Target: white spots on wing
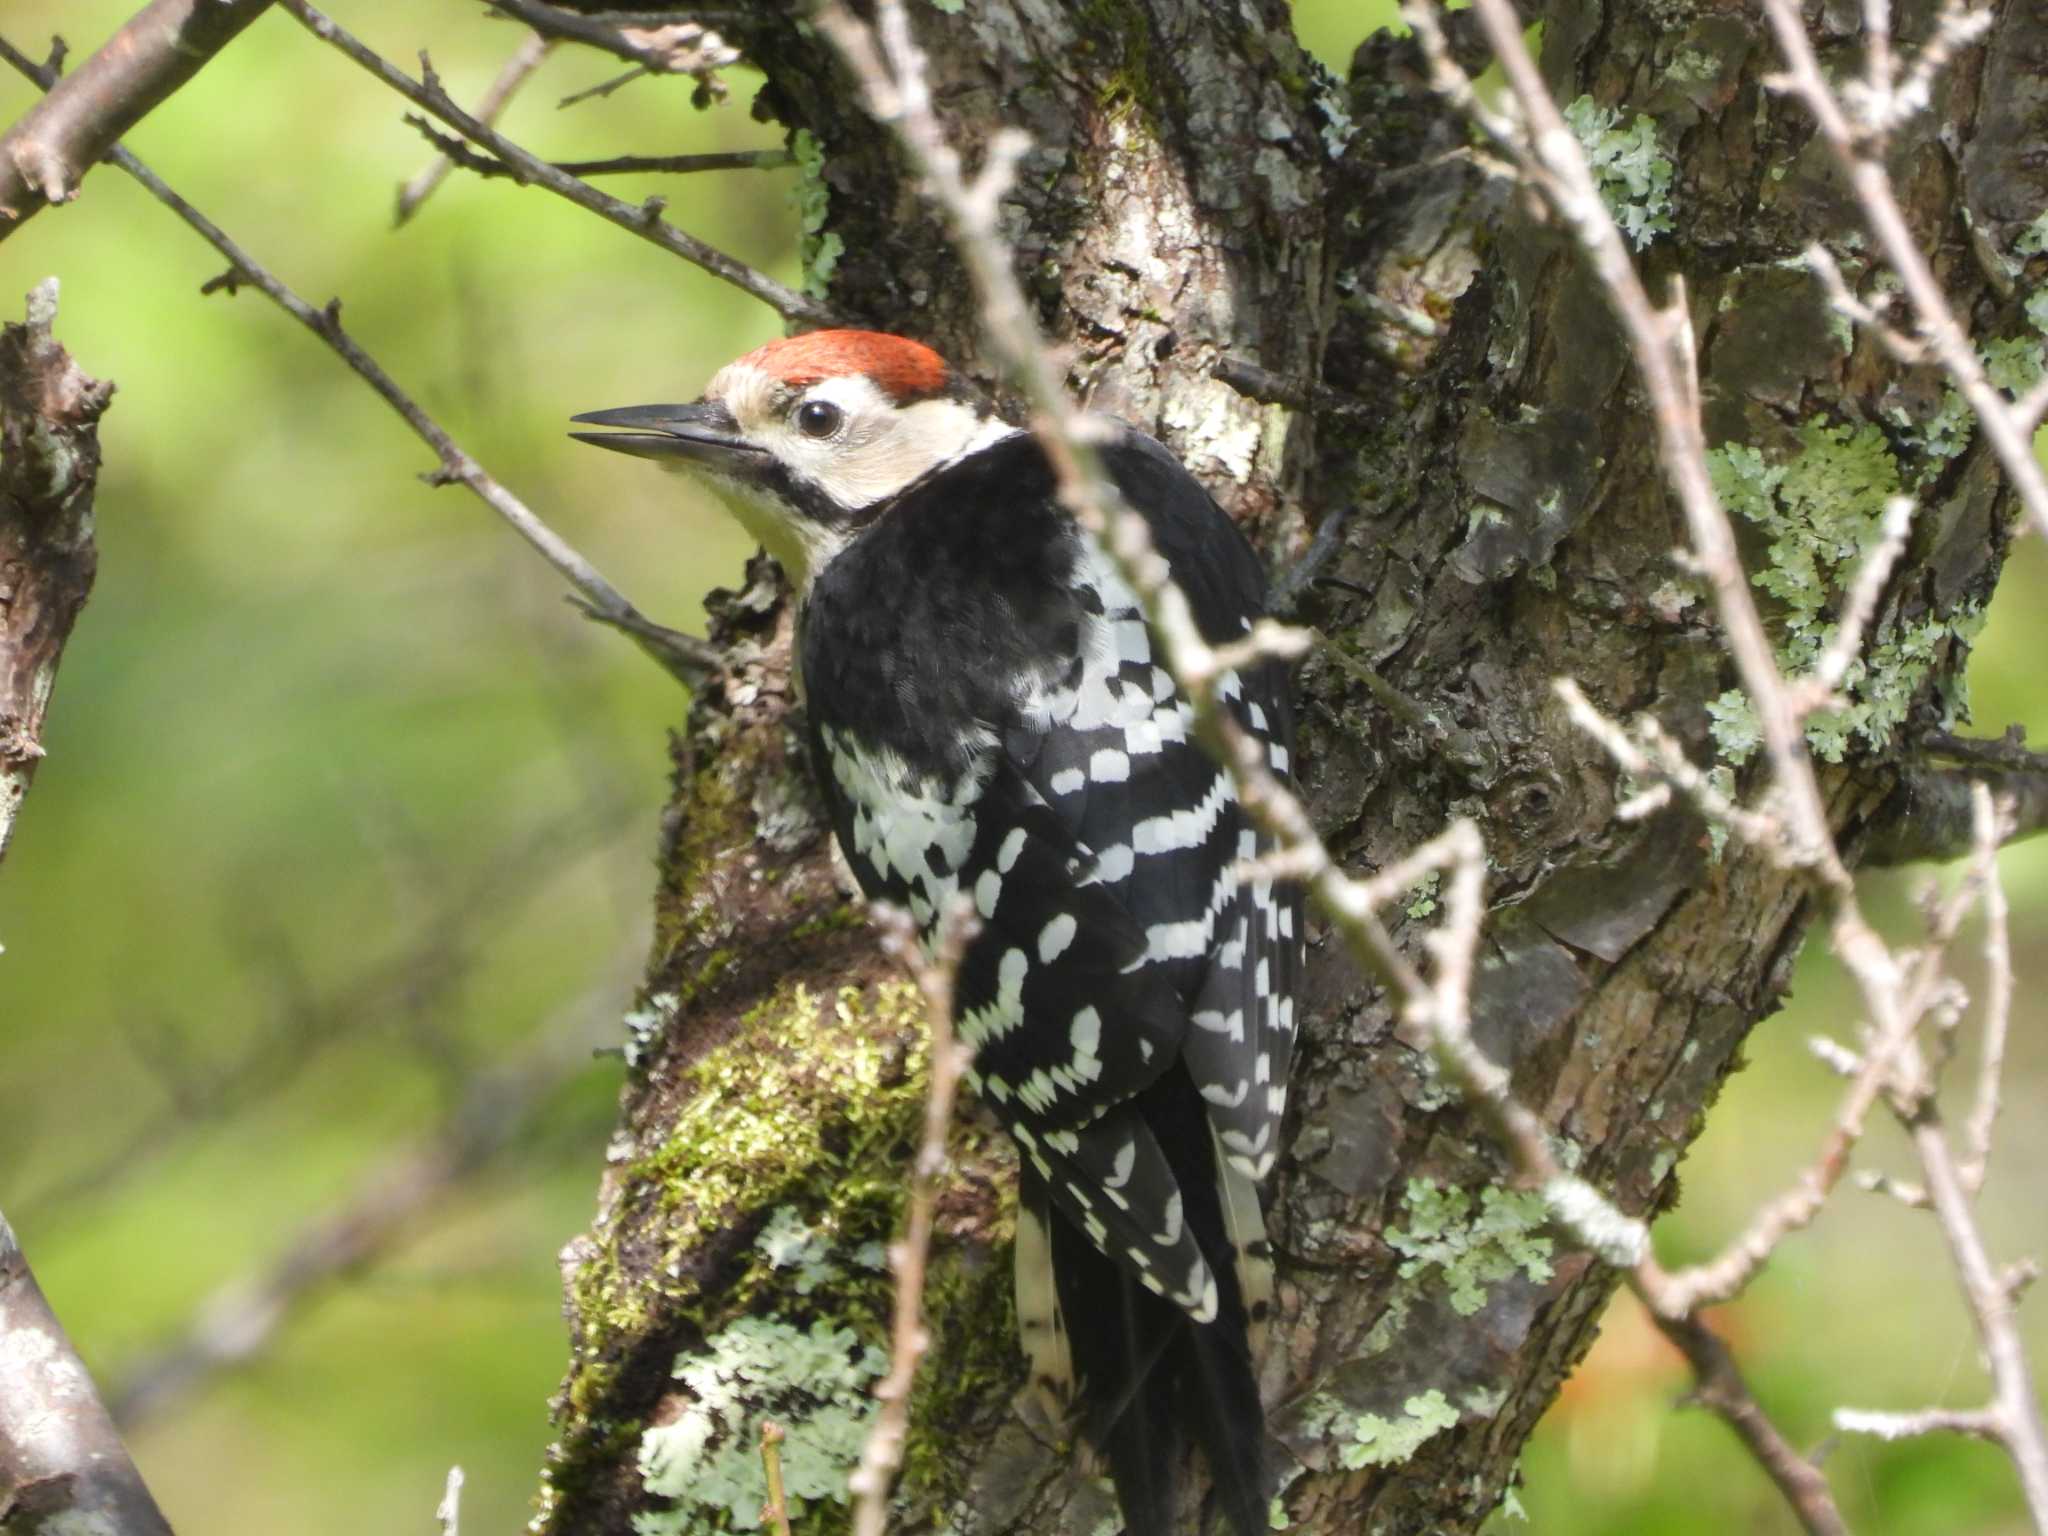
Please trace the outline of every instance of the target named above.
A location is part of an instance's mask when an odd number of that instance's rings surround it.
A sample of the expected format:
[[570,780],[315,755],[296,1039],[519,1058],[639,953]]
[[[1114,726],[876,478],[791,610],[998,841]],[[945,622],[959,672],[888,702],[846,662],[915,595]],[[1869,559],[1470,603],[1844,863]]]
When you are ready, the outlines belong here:
[[1077,932],[1077,920],[1070,914],[1061,912],[1048,921],[1040,932],[1038,940],[1038,953],[1040,962],[1049,965],[1059,957],[1071,944]]
[[1135,1139],[1127,1135],[1113,1160],[1112,1171],[1104,1177],[1104,1184],[1108,1189],[1119,1190],[1128,1184],[1135,1167],[1137,1152]]
[[1192,1015],[1191,1022],[1197,1027],[1206,1031],[1224,1035],[1234,1043],[1240,1043],[1245,1039],[1243,1009],[1235,1009],[1226,1014],[1220,1010],[1199,1010]]
[[[970,1046],[978,1049],[987,1042],[1005,1037],[1023,1022],[1022,989],[1029,970],[1029,958],[1022,949],[1013,948],[1006,951],[998,964],[996,997],[985,1005],[964,1011],[959,1022],[962,1039]],[[1007,1102],[1010,1086],[991,1075],[987,1078],[991,1095],[1001,1102]]]
[[1079,792],[1086,785],[1087,775],[1085,770],[1077,766],[1067,768],[1054,773],[1049,780],[1049,787],[1055,795],[1066,796]]
[[1224,805],[1236,798],[1229,776],[1218,773],[1205,797],[1195,806],[1147,818],[1133,828],[1133,848],[1140,854],[1153,854],[1200,847],[1215,829]]
[[1252,729],[1256,732],[1263,734],[1267,732],[1269,728],[1267,717],[1261,705],[1254,702],[1248,705],[1248,715]]
[[1101,1018],[1095,1007],[1089,1006],[1079,1010],[1073,1017],[1068,1033],[1076,1064],[1085,1061],[1095,1061],[1101,1038]]
[[1146,625],[1142,619],[1119,618],[1114,626],[1116,654],[1120,662],[1131,664],[1144,664],[1150,662],[1152,655],[1149,633]]
[[1177,1188],[1166,1203],[1162,1214],[1163,1220],[1161,1230],[1152,1235],[1153,1241],[1163,1247],[1170,1248],[1178,1244],[1183,1228],[1183,1200]]
[[998,851],[996,866],[998,872],[1007,875],[1014,866],[1024,847],[1027,837],[1025,829],[1021,827],[1012,829],[1006,836]]
[[998,967],[998,1002],[1014,1007],[1021,1005],[1021,996],[1023,984],[1028,971],[1028,958],[1021,949],[1012,948],[1005,953]]
[[885,880],[892,876],[910,887],[914,914],[925,927],[957,889],[957,876],[972,847],[975,834],[974,808],[984,786],[992,760],[993,735],[969,742],[968,767],[952,785],[942,784],[914,771],[894,752],[866,744],[848,730],[825,731],[824,742],[833,777],[853,807],[851,856],[868,862]]
[[1047,1146],[1064,1155],[1071,1156],[1079,1153],[1081,1145],[1079,1135],[1071,1130],[1055,1130],[1047,1132],[1043,1140]]
[[1201,1096],[1207,1101],[1220,1107],[1234,1109],[1243,1103],[1252,1085],[1240,1079],[1233,1088],[1214,1082],[1203,1084],[1200,1089]]
[[1134,868],[1134,853],[1130,845],[1116,844],[1104,848],[1097,856],[1084,884],[1114,884],[1128,877]]
[[1002,884],[1000,876],[994,869],[983,871],[976,881],[974,896],[976,909],[983,920],[992,918],[998,903]]
[[1125,728],[1125,747],[1128,754],[1135,756],[1156,754],[1162,750],[1163,738],[1156,715]]
[[1289,771],[1290,755],[1285,747],[1277,743],[1270,746],[1269,751],[1270,765],[1274,772],[1283,774]]
[[1147,943],[1144,953],[1126,969],[1131,970],[1162,960],[1200,957],[1207,949],[1212,923],[1201,919],[1153,924],[1146,929]]
[[1090,761],[1088,771],[1089,778],[1095,783],[1109,783],[1124,782],[1128,780],[1130,771],[1129,759],[1125,752],[1111,748],[1104,748],[1094,751]]

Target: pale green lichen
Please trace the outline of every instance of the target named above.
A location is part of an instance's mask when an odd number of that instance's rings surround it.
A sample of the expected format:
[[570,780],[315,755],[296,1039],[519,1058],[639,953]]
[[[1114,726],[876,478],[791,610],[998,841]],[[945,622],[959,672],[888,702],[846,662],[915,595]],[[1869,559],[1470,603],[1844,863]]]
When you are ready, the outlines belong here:
[[624,1057],[628,1067],[637,1067],[644,1061],[651,1046],[660,1038],[677,1011],[680,999],[675,992],[660,992],[648,996],[640,1006],[628,1012],[622,1019],[629,1035],[624,1046]]
[[[1817,415],[1800,428],[1797,452],[1771,459],[1752,446],[1726,443],[1707,454],[1710,474],[1722,504],[1763,530],[1769,540],[1764,568],[1752,574],[1752,583],[1780,600],[1776,644],[1780,664],[1791,676],[1808,674],[1837,632],[1829,608],[1881,535],[1887,504],[1901,492],[1898,463],[1883,434],[1874,426],[1833,425]],[[1974,632],[1976,609],[1965,604],[1950,614],[1887,627],[1850,667],[1841,690],[1847,706],[1809,719],[1808,744],[1826,761],[1840,762],[1857,737],[1875,749],[1884,749],[1953,639],[1967,641]],[[1761,747],[1761,731],[1752,703],[1741,690],[1729,690],[1707,704],[1712,736],[1723,763],[1740,767]]]
[[832,276],[845,247],[840,234],[824,230],[831,195],[824,177],[824,154],[822,145],[809,130],[798,128],[792,136],[790,149],[799,174],[791,195],[799,218],[801,267],[804,293],[820,300],[828,295]]
[[688,1531],[745,1531],[759,1528],[767,1491],[757,1436],[760,1420],[771,1417],[785,1429],[780,1461],[793,1515],[801,1518],[805,1505],[823,1500],[848,1501],[848,1472],[857,1463],[876,1404],[869,1388],[886,1366],[886,1355],[845,1328],[814,1321],[802,1329],[776,1319],[742,1317],[709,1341],[701,1351],[678,1357],[674,1376],[687,1387],[692,1400],[674,1419],[644,1431],[637,1456],[647,1492],[677,1502],[673,1508],[634,1515],[637,1536],[677,1536]]
[[1538,1283],[1551,1279],[1553,1241],[1542,1233],[1549,1216],[1541,1194],[1486,1187],[1476,1201],[1469,1191],[1446,1187],[1429,1180],[1411,1179],[1403,1197],[1404,1224],[1388,1228],[1383,1235],[1388,1246],[1404,1256],[1398,1275],[1409,1280],[1433,1271],[1441,1272],[1453,1310],[1462,1316],[1473,1316],[1484,1306],[1488,1288],[1520,1272]]
[[[1996,338],[1982,344],[1978,350],[1988,378],[1994,386],[2016,397],[2025,395],[2043,376],[2044,368],[2043,346],[2037,336],[2023,336],[2010,338]],[[2036,299],[2048,299],[2048,293],[2035,295]],[[2034,320],[2030,307],[2029,319]]]
[[2015,250],[2021,257],[2029,257],[2048,253],[2048,209],[2041,214],[2020,233],[2015,242]]
[[1441,882],[1441,874],[1437,871],[1431,871],[1411,889],[1404,909],[1406,916],[1412,920],[1421,921],[1432,915],[1438,908],[1437,897]]
[[965,9],[965,0],[928,0],[933,8],[943,14],[952,15],[960,14]]
[[1731,689],[1706,704],[1710,722],[1710,733],[1716,745],[1718,755],[1727,763],[1739,767],[1751,757],[1762,743],[1761,726],[1750,700],[1741,689]]
[[1639,113],[1627,127],[1620,126],[1621,114],[1615,109],[1600,106],[1590,95],[1582,95],[1564,108],[1564,118],[1585,151],[1599,194],[1624,234],[1639,249],[1648,246],[1657,234],[1672,231],[1674,161],[1659,148],[1655,120]]
[[1333,1397],[1321,1397],[1311,1407],[1305,1421],[1307,1429],[1331,1442],[1340,1465],[1351,1470],[1405,1463],[1429,1439],[1458,1423],[1460,1415],[1441,1390],[1435,1388],[1406,1398],[1399,1417],[1356,1412]]
[[797,1294],[807,1295],[838,1275],[838,1268],[830,1262],[833,1246],[828,1236],[805,1223],[802,1216],[794,1207],[784,1206],[776,1209],[755,1241],[755,1247],[775,1270],[794,1269]]

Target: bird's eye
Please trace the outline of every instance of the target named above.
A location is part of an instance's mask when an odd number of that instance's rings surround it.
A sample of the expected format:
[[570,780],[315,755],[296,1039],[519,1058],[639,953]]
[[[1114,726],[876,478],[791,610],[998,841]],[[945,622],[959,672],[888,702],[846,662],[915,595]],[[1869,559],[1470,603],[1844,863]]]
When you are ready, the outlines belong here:
[[803,403],[795,414],[795,426],[805,436],[817,439],[829,437],[839,429],[845,414],[839,406],[823,400],[810,400]]

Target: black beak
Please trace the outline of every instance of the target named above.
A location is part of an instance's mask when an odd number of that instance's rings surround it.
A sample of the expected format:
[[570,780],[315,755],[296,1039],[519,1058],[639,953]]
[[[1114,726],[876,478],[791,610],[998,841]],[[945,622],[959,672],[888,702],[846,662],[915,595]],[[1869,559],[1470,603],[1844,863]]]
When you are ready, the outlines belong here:
[[745,440],[730,412],[720,403],[646,405],[590,412],[571,417],[576,422],[626,430],[610,432],[571,432],[575,439],[641,457],[696,464],[737,476],[747,476],[767,465],[767,452]]

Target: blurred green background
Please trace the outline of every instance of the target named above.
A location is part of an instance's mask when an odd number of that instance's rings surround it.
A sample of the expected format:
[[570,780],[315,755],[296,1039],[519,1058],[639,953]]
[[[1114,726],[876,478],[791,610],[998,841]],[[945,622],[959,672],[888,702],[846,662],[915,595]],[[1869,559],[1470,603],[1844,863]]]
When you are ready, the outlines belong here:
[[[430,457],[361,383],[260,297],[197,294],[223,263],[118,172],[97,171],[78,204],[45,213],[0,246],[3,307],[49,272],[63,277],[60,339],[121,390],[104,427],[100,583],[64,661],[42,767],[0,887],[0,1193],[55,1304],[105,1383],[121,1385],[223,1284],[259,1270],[464,1103],[479,1069],[616,1039],[646,935],[652,852],[680,691],[624,643],[575,617],[554,577],[464,492],[421,485]],[[341,295],[350,329],[473,452],[653,614],[691,628],[706,589],[733,579],[747,550],[733,527],[675,483],[562,436],[574,410],[691,395],[717,363],[778,332],[766,309],[542,192],[455,175],[410,226],[391,229],[393,187],[430,157],[394,97],[272,13],[129,139],[143,157],[313,302]],[[467,1529],[507,1530],[524,1520],[564,1352],[555,1251],[589,1219],[620,1068],[602,1058],[539,1097],[510,1157],[294,1315],[249,1363],[160,1402],[131,1432],[138,1459],[182,1532],[426,1530],[449,1463],[468,1469]],[[1982,1392],[1972,1336],[1929,1221],[1850,1191],[1721,1320],[1794,1440],[1818,1441],[1831,1407],[1973,1403]],[[1685,1373],[1626,1300],[1525,1457],[1527,1528],[1544,1533],[1786,1531],[1791,1522],[1717,1422],[1669,1408]],[[1686,1203],[1658,1234],[1668,1260],[1704,1256],[1811,1153],[1837,1087],[1804,1051],[1809,1032],[1847,1024],[1847,991],[1824,954],[1807,955],[1791,1009],[1765,1026],[1684,1169]],[[509,132],[550,157],[776,146],[748,114],[745,70],[724,106],[692,111],[687,84],[651,80],[562,112],[555,101],[618,72],[612,60],[572,49],[553,56],[506,117]],[[2022,1528],[2013,1481],[1986,1447],[1937,1440],[1893,1448],[1846,1442],[1829,1463],[1853,1524],[1892,1536]],[[793,283],[791,171],[608,182],[623,197],[663,193],[684,227]],[[2024,1007],[1986,1221],[2002,1256],[2042,1247],[2048,1056]],[[475,99],[521,34],[465,5],[335,0],[338,17],[399,61],[425,46],[458,99]],[[1981,724],[2041,723],[2037,618],[2048,569],[2034,540],[2016,558],[1971,671]],[[8,0],[0,27],[34,53],[54,30],[90,50],[132,9],[132,0]],[[2048,925],[2048,858],[2026,847],[2007,854],[2023,983]],[[1388,7],[1301,0],[1302,36],[1335,69]],[[1904,932],[1911,876],[1889,878],[1877,905]],[[0,116],[12,120],[33,92],[6,74]]]

